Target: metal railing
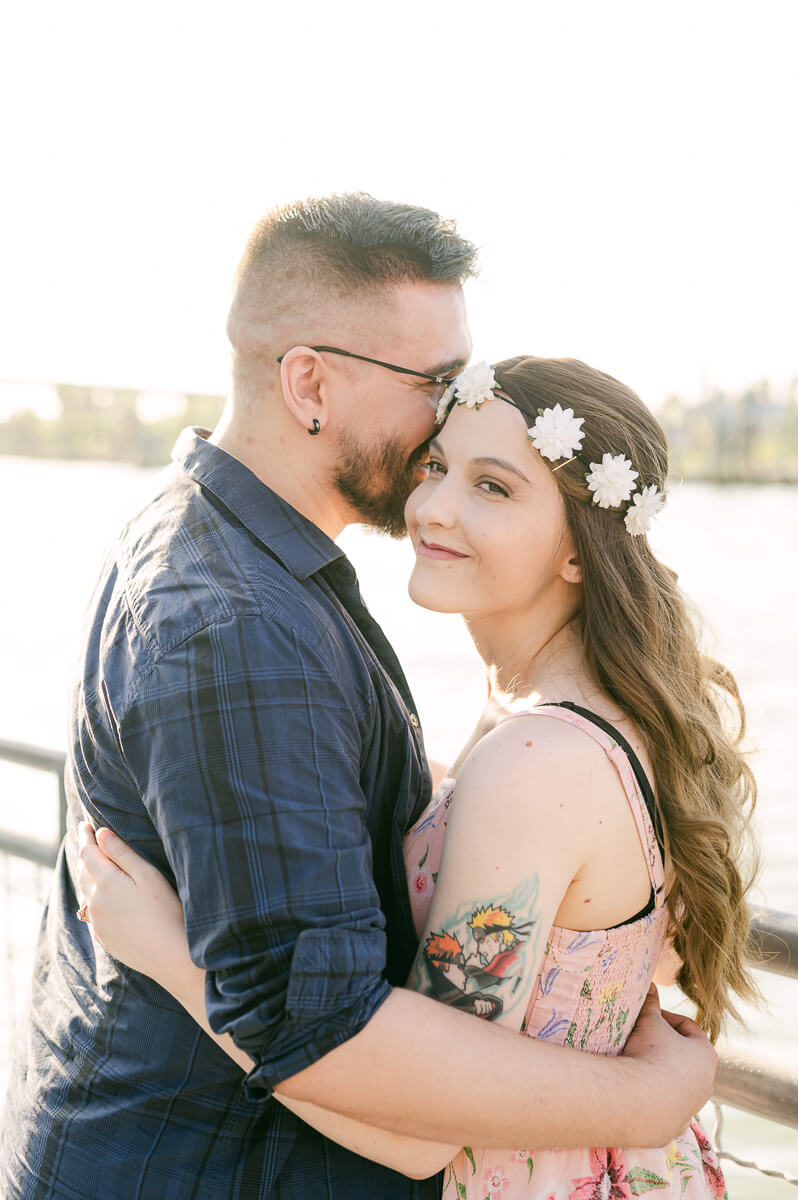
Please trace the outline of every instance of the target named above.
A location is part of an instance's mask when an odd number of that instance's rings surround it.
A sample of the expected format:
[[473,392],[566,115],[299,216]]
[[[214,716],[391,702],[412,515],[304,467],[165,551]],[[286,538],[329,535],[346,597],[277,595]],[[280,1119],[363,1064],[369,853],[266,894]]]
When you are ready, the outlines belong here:
[[[788,1127],[798,1129],[798,1069],[770,1059],[746,1047],[723,1040],[719,1045],[720,1063],[716,1079],[715,1103],[719,1106],[728,1105]],[[19,743],[0,740],[0,760],[56,775],[58,785],[58,840],[50,843],[0,830],[0,854],[25,860],[40,867],[53,867],[66,826],[66,802],[63,777],[65,757],[61,752]],[[757,907],[752,909],[751,957],[755,969],[798,980],[798,914]]]
[[29,991],[32,952],[51,875],[65,830],[66,802],[64,783],[64,753],[16,742],[0,741],[0,761],[51,775],[55,780],[53,814],[48,824],[58,832],[57,839],[47,841],[14,833],[0,827],[0,910],[4,918],[0,932],[2,943],[0,958],[4,966],[4,977],[0,986],[0,1109],[6,1071],[14,1037],[14,1029]]
[[66,830],[66,798],[64,782],[65,755],[58,751],[16,742],[0,740],[0,760],[54,775],[57,781],[58,796],[57,805],[57,823],[58,835],[55,841],[47,842],[32,838],[19,836],[0,828],[0,852],[29,861],[44,867],[53,867]]
[[751,907],[751,926],[752,958],[757,969],[791,978],[798,979],[798,914],[756,906]]
[[[798,1068],[767,1058],[745,1046],[721,1038],[718,1046],[720,1061],[716,1079],[714,1100],[798,1130]],[[751,947],[751,960],[756,969],[798,981],[798,915],[755,906],[752,910]]]
[[[719,1062],[713,1099],[716,1117],[715,1146],[720,1158],[769,1177],[781,1180],[798,1187],[798,1178],[770,1169],[730,1152],[723,1145],[723,1105],[730,1106],[798,1131],[798,1066],[777,1061],[738,1043],[721,1038],[718,1045]],[[756,969],[798,981],[798,914],[759,907],[751,907],[751,961]]]

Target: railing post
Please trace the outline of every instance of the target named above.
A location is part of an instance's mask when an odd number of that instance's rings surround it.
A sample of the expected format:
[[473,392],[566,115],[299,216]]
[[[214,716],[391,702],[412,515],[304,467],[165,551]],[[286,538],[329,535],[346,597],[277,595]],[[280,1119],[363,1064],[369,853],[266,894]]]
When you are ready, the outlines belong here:
[[716,1076],[713,1100],[717,1103],[727,1104],[791,1128],[798,1129],[798,1068],[766,1057],[744,1046],[721,1039],[718,1044],[719,1064]]

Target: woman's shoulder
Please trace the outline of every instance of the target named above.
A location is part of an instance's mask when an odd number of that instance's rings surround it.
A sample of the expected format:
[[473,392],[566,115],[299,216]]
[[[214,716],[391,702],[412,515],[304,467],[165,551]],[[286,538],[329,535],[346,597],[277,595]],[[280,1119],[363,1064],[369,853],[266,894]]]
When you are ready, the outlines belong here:
[[529,816],[542,806],[550,808],[552,792],[556,790],[559,810],[566,817],[575,817],[595,799],[597,789],[613,786],[615,773],[602,746],[575,724],[541,708],[513,714],[500,722],[477,743],[461,766],[457,778],[457,805],[468,803],[470,797],[484,796],[487,788],[506,805],[518,805]]
[[[588,864],[594,849],[596,814],[603,787],[597,766],[604,754],[590,739],[564,721],[538,714],[516,715],[487,732],[469,754],[458,771],[454,798],[446,836],[449,870],[474,872],[476,863],[487,863],[504,878],[526,877],[533,869],[548,888],[562,888],[557,894],[558,903],[571,881]],[[553,921],[556,904],[548,915]]]
[[593,737],[586,735],[584,719],[570,709],[553,705],[540,705],[527,710],[509,713],[495,725],[493,729],[483,737],[468,756],[466,764],[489,762],[497,769],[512,771],[520,767],[524,770],[545,771],[555,767],[562,769],[564,753],[568,756],[568,763],[577,768],[607,756],[602,747]]

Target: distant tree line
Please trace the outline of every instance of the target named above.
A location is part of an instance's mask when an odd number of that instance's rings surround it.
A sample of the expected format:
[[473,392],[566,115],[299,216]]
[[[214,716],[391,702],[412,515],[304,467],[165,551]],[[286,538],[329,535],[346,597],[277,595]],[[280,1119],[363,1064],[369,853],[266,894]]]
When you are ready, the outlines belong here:
[[47,421],[28,409],[16,412],[0,425],[0,454],[36,457],[124,461],[143,466],[157,466],[168,462],[172,447],[181,429],[190,424],[213,429],[222,411],[224,400],[222,396],[203,394],[187,394],[182,397],[182,407],[161,419],[142,420],[138,410],[141,393],[135,389],[103,388],[70,384],[56,384],[55,388],[61,408],[60,417]]
[[733,392],[717,390],[700,402],[687,405],[677,396],[670,396],[657,414],[668,436],[672,472],[689,479],[719,482],[798,482],[798,377],[777,396],[767,381]]
[[[697,403],[687,403],[677,395],[668,398],[657,414],[670,440],[672,472],[688,479],[721,482],[798,482],[798,377],[777,395],[767,381],[735,392],[717,391]],[[186,393],[163,419],[142,419],[139,401],[142,393],[134,389],[104,388],[60,383],[55,387],[61,410],[56,420],[47,420],[26,409],[14,413],[0,425],[0,454],[67,459],[95,459],[125,461],[144,466],[156,466],[167,462],[176,437],[186,424],[213,428],[223,408],[223,396]]]

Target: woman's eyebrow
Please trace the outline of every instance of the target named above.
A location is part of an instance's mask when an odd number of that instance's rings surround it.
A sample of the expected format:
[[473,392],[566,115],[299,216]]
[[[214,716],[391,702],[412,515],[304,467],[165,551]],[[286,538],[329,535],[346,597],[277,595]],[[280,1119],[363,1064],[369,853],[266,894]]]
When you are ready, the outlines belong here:
[[492,465],[497,466],[519,477],[525,482],[529,483],[529,480],[518,467],[502,459],[491,457],[478,457],[471,460],[473,465]]

